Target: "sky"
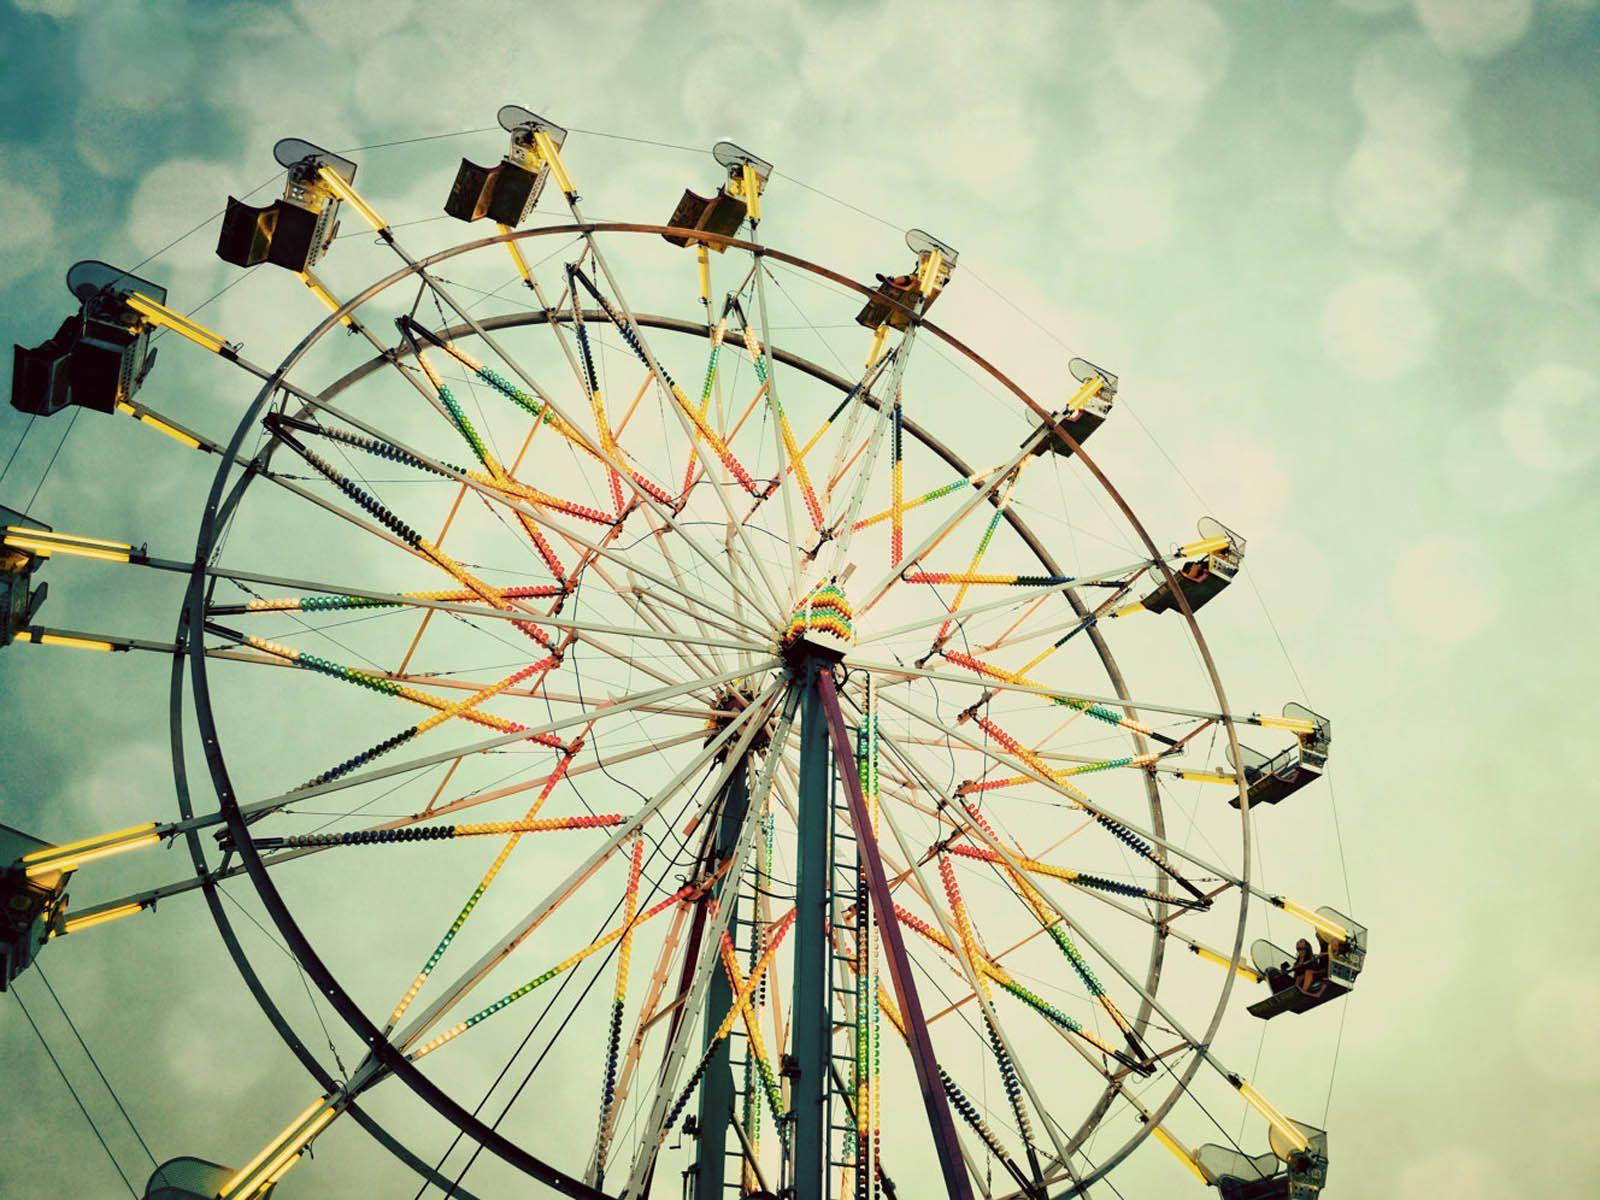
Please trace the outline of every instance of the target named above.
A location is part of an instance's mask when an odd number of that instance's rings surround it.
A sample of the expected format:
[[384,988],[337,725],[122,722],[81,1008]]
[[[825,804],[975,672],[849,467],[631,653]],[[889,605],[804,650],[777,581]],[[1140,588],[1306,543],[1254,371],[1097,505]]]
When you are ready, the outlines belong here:
[[[499,132],[391,147],[385,143],[490,127],[499,104],[516,101],[568,124],[598,215],[655,222],[679,186],[707,183],[706,164],[666,148],[731,136],[779,165],[767,202],[771,239],[863,277],[902,260],[898,228],[924,226],[962,250],[944,323],[1027,381],[1049,385],[1069,351],[1120,373],[1121,407],[1105,465],[1149,524],[1178,538],[1210,511],[1250,538],[1247,579],[1216,618],[1230,690],[1303,695],[1336,720],[1333,766],[1276,843],[1374,932],[1369,969],[1337,1018],[1264,1043],[1279,1079],[1333,1135],[1331,1194],[1400,1198],[1427,1189],[1470,1200],[1599,1190],[1600,958],[1588,889],[1599,751],[1588,722],[1599,647],[1586,617],[1600,580],[1591,534],[1600,524],[1600,8],[1586,0],[1354,0],[1298,5],[1161,0],[1123,3],[773,3],[742,10],[697,3],[574,6],[533,19],[516,5],[339,2],[98,5],[62,0],[2,0],[0,42],[0,333],[28,345],[44,340],[70,307],[60,276],[79,257],[138,263],[187,310],[235,278],[210,252],[221,197],[277,183],[270,145],[289,134],[359,153],[366,192],[397,220],[431,217],[457,154],[497,154]],[[53,983],[156,1154],[243,1155],[299,1106],[306,1084],[239,982],[201,905],[192,899],[44,956]],[[57,840],[172,811],[163,662],[15,646],[0,654],[0,820]],[[37,421],[0,409],[0,502],[63,528],[123,537],[184,556],[212,469],[98,413]],[[102,1197],[124,1192],[11,1000],[0,1006],[8,1136],[0,1141],[0,1194]],[[169,638],[179,594],[170,584],[52,567],[51,623]],[[355,1130],[343,1130],[283,1195],[400,1194],[405,1174]],[[312,319],[256,283],[230,290],[196,314],[271,362]],[[179,368],[173,347],[160,407],[220,437],[249,393],[231,375]],[[18,986],[75,1080],[98,1083],[37,979]],[[1148,1146],[1127,1169],[1143,1196],[1194,1194],[1190,1182]],[[88,1082],[83,1091],[129,1164],[140,1152]],[[338,279],[355,285],[376,249],[351,244]],[[437,221],[407,233],[426,249],[458,235]]]

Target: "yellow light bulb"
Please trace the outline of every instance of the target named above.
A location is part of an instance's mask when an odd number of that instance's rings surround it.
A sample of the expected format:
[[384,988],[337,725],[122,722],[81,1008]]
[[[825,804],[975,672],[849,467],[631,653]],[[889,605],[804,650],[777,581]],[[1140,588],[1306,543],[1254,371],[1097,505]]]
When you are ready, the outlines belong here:
[[48,537],[32,537],[20,535],[8,535],[2,540],[5,546],[30,551],[42,557],[49,557],[56,554],[106,561],[124,563],[129,561],[130,549],[115,550],[84,544],[76,540],[59,540]]
[[561,158],[559,150],[547,131],[543,129],[535,129],[533,137],[540,157],[549,167],[563,193],[570,199],[577,198],[577,189]]
[[147,412],[139,415],[139,420],[192,449],[199,449],[201,445],[199,439]]

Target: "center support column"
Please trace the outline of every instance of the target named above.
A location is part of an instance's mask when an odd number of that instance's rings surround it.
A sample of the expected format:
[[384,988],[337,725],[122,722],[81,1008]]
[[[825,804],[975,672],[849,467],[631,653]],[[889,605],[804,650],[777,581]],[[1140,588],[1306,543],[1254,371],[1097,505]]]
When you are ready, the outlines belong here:
[[[699,1133],[695,1171],[694,1200],[724,1200],[725,1171],[735,1097],[733,1072],[730,1063],[730,1038],[723,1038],[715,1047],[709,1067],[699,1087],[697,1118]],[[709,859],[720,862],[732,855],[747,816],[750,794],[748,759],[741,770],[736,770],[725,785],[714,847]],[[733,1004],[734,994],[726,972],[719,967],[713,971],[707,988],[704,1013],[705,1036],[708,1040]],[[738,921],[739,879],[728,877],[721,880],[714,894],[719,904],[731,907],[728,937],[738,944]]]
[[794,1200],[826,1200],[828,1159],[827,1078],[832,1038],[830,962],[828,939],[829,874],[833,814],[830,793],[833,769],[827,715],[823,709],[817,682],[819,672],[831,671],[832,663],[826,656],[813,654],[800,661],[794,685],[801,688],[801,732],[798,807],[796,913],[793,941],[792,1055],[799,1074],[791,1080],[791,1180]]

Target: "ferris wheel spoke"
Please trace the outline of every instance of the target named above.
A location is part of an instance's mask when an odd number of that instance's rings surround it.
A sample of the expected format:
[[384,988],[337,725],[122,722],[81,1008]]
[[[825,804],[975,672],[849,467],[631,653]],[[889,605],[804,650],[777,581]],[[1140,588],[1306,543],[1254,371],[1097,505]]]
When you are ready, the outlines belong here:
[[[956,594],[949,606],[949,614],[934,638],[934,649],[944,646],[968,592],[975,582],[983,579],[978,570],[998,528],[1010,507],[1011,501],[1028,460],[1024,460],[1013,470],[1000,488],[993,512],[975,549],[965,573],[945,580],[959,585]],[[904,575],[906,582],[933,582],[927,573]],[[1042,579],[1038,581],[1048,584],[1065,581],[1053,579]]]
[[1045,435],[1041,430],[1029,437],[1018,452],[963,500],[955,512],[947,517],[919,542],[916,547],[902,562],[865,591],[865,600],[855,608],[858,619],[873,608],[899,579],[909,571],[982,503],[990,497],[1038,448]]
[[1007,680],[1003,672],[964,675],[952,672],[847,656],[846,663],[852,668],[897,678],[906,682],[919,678],[978,687],[993,687],[1000,691],[1031,695],[1054,701],[1062,701],[1089,706],[1124,706],[1143,712],[1163,714],[1206,722],[1230,721],[1240,725],[1284,726],[1284,719],[1254,714],[1227,714],[1209,710],[1130,698],[1064,691],[1029,681]]
[[772,437],[778,475],[777,486],[781,496],[790,557],[790,594],[798,593],[801,573],[800,542],[795,516],[794,483],[799,482],[813,528],[819,532],[822,525],[822,513],[803,461],[798,458],[798,450],[791,426],[778,394],[778,383],[770,353],[768,311],[766,299],[765,271],[759,257],[753,256],[758,316],[762,329],[760,345],[741,310],[742,338],[757,378],[773,416]]
[[[690,1050],[688,1036],[693,1023],[681,1021],[666,1049],[657,1092],[640,1136],[625,1195],[640,1196],[643,1181],[653,1169],[656,1157],[677,1112],[672,1108],[679,1077]],[[737,838],[727,861],[726,877],[732,881],[741,878],[758,832],[762,828],[761,816],[798,707],[792,687],[786,686],[782,692],[768,692],[784,699],[771,740],[750,796]],[[684,1011],[697,1010],[720,958],[722,938],[728,927],[733,907],[732,903],[716,907],[708,917],[693,977],[684,997]],[[742,747],[729,755],[722,782],[744,767],[741,754],[750,741],[741,737]],[[679,1100],[677,1110],[687,1101]],[[720,781],[714,792],[722,790]]]
[[[306,799],[358,786],[536,738],[589,722],[626,714],[640,708],[745,677],[750,672],[735,670],[716,676],[606,699],[603,703],[568,716],[555,719],[528,730],[508,733],[467,745],[374,769],[358,775],[348,775],[328,783],[293,790],[265,799],[240,805],[239,812],[247,819],[254,819]],[[757,673],[779,666],[779,659],[771,658],[756,664]]]
[[[726,442],[699,417],[697,412],[651,351],[642,329],[623,298],[619,285],[591,232],[586,237],[594,262],[618,301],[614,308],[590,279],[580,271],[574,276],[593,297],[670,398],[668,405],[691,444],[702,439],[713,453],[702,458],[708,470],[716,463],[713,492],[754,568],[773,607],[772,616],[779,616],[785,611],[788,598],[773,583],[764,562],[749,542],[747,531],[731,505],[721,473],[724,469],[751,494],[756,494],[756,485]],[[582,221],[574,195],[567,199],[576,219]]]
[[[920,722],[946,734],[953,742],[1024,775],[1054,792],[1103,823],[1109,821],[1138,839],[1186,861],[1230,886],[1247,887],[1247,882],[1224,868],[1169,839],[1105,811],[1082,792],[1029,763],[1022,757],[995,748],[993,743],[978,739],[958,728],[949,726],[912,705],[897,699],[887,691],[882,691],[884,702]],[[1161,869],[1171,874],[1171,867],[1163,865]],[[901,761],[910,762],[909,754]]]
[[[1062,878],[1051,871],[1033,872],[1033,862],[1015,848],[1007,855],[983,846],[981,858],[1013,883],[1017,897],[1067,958],[1074,974],[1127,1040],[1131,1055],[1116,1048],[1012,981],[997,975],[995,980],[1064,1033],[1079,1037],[1093,1050],[1143,1075],[1150,1074],[1148,1050],[1066,931],[1082,927],[1047,902],[1041,890],[1040,878]],[[974,842],[984,841],[995,847],[1001,843],[997,834],[981,814],[967,808],[968,821],[961,822],[942,809],[941,819]],[[886,747],[916,778],[918,785],[937,797],[938,791],[923,769],[900,747],[886,738]],[[1107,901],[1113,908],[1144,923],[1164,928],[1162,923],[1125,904],[1086,889],[1085,894]],[[912,927],[953,955],[957,949],[947,938],[905,913]],[[1107,1079],[1112,1077],[1108,1067],[1090,1062]],[[950,851],[956,850],[961,844],[945,838],[942,843]],[[1117,962],[1110,963],[1121,974],[1126,974]]]
[[[1019,582],[1027,577],[1018,576],[1019,581],[1008,586],[1016,590],[1002,599],[967,606],[958,624],[963,626],[977,617],[1037,603],[1055,593],[1075,591],[1080,588],[1124,579],[1131,573],[1140,571],[1149,565],[1149,560],[1143,560],[1122,566],[1078,576],[1064,577],[1052,582]],[[948,610],[876,632],[864,632],[857,642],[862,645],[891,640],[942,624],[948,617]]]
[[[544,786],[550,781],[551,772],[524,780],[472,793],[441,804],[434,804],[425,811],[374,826],[379,829],[398,828],[424,819],[440,817]],[[633,749],[611,753],[597,753],[594,759],[569,768],[564,773],[568,779],[598,771],[603,772],[624,763],[660,754],[686,744],[706,741],[703,725],[693,730],[683,734],[655,739]]]
[[[640,615],[648,620],[650,627],[660,630],[670,629],[670,622],[661,616],[648,595],[641,592],[637,594]],[[725,669],[726,663],[713,664],[706,661],[693,646],[684,644],[684,653],[693,659],[693,665],[703,672],[710,673]],[[723,648],[748,651],[759,648],[747,643],[730,644],[717,642]]]
[[[726,637],[699,636],[677,632],[655,620],[640,626],[622,626],[548,614],[531,614],[470,603],[478,594],[468,589],[396,593],[380,591],[349,584],[290,579],[214,566],[210,573],[219,577],[294,588],[312,595],[254,598],[242,604],[212,604],[206,609],[209,616],[259,615],[284,612],[320,612],[390,608],[441,611],[465,617],[512,622],[525,621],[582,635],[601,634],[608,636],[667,642],[686,647],[746,651],[765,649],[764,643],[751,636],[741,637],[732,629]],[[509,600],[549,597],[551,591],[544,585],[497,589]]]
[[[396,249],[425,283],[470,327],[476,336],[498,356],[508,369],[533,391],[534,397],[521,397],[519,402],[540,412],[546,411],[558,422],[558,426],[575,436],[578,428],[522,365],[507,352],[501,343],[429,273],[396,246]],[[648,506],[705,562],[735,590],[737,586],[726,572],[718,558],[682,527],[668,503],[641,483],[625,464],[607,459],[604,451],[579,439],[584,449],[611,467],[619,469],[630,481],[641,502]],[[416,330],[459,359],[470,362],[458,348],[445,343],[430,331],[414,325]],[[517,392],[510,384],[472,363],[486,381],[509,395]],[[591,236],[586,233],[592,251],[596,253]]]
[[[1034,887],[1035,894],[1060,921],[1076,931],[1079,937],[1095,954],[1115,972],[1125,985],[1165,1021],[1200,1057],[1231,1082],[1239,1077],[1221,1064],[1208,1047],[1189,1033],[1171,1011],[1153,996],[1131,972],[1078,922],[1069,917],[1041,879]],[[1024,870],[1018,858],[981,825],[973,824],[968,831],[975,841],[979,841],[1008,867],[1019,872]],[[899,750],[889,738],[884,742],[896,756],[923,781],[924,787],[933,787],[910,757]]]
[[[844,511],[829,527],[834,533],[829,578],[837,577],[842,570],[852,543],[871,476],[885,440],[893,442],[896,449],[900,444],[899,417],[904,376],[917,329],[915,324],[904,333],[894,353],[885,397],[872,417],[865,460],[856,470],[856,476]],[[828,490],[831,495],[838,468],[829,479]],[[848,432],[840,445],[841,452],[848,444]],[[871,607],[857,607],[858,616]],[[864,399],[859,411],[865,409]]]
[[[409,1050],[461,999],[478,985],[545,921],[550,914],[583,886],[617,850],[632,839],[686,783],[732,744],[722,775],[731,775],[745,749],[751,744],[781,694],[782,681],[771,681],[746,710],[739,714],[597,850],[571,872],[471,966],[450,983],[430,1005],[404,1028],[395,1044]],[[702,813],[715,801],[716,787],[712,787],[701,807]]]
[[[651,582],[681,595],[688,603],[702,605],[723,616],[737,619],[711,597],[686,592],[675,583],[616,550],[587,538],[543,512],[518,500],[514,500],[415,449],[328,403],[316,401],[317,406],[331,415],[372,435],[383,438],[402,452],[426,464],[430,470],[459,482],[471,489],[485,494],[516,512],[529,516],[584,549],[633,570]],[[738,584],[718,565],[718,572],[737,594]],[[670,525],[674,524],[670,516],[663,519]]]
[[825,518],[788,417],[777,393],[776,368],[771,350],[769,308],[766,297],[766,280],[769,272],[757,256],[753,264],[756,286],[756,298],[760,337],[758,342],[744,314],[740,309],[743,340],[760,382],[767,387],[769,401],[776,417],[778,437],[779,461],[782,465],[782,482],[786,487],[791,474],[799,485],[803,501],[814,530],[819,532]]

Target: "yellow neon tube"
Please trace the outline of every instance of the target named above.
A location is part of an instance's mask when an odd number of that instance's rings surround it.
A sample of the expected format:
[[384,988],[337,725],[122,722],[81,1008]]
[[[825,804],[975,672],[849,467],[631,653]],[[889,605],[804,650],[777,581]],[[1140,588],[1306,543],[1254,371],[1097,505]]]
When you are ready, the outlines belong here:
[[49,645],[105,652],[115,651],[115,647],[112,643],[99,639],[93,639],[47,633],[38,636],[37,644],[49,646]]
[[866,364],[869,369],[876,363],[882,351],[886,339],[888,328],[888,324],[878,325],[875,331]]
[[1351,933],[1341,925],[1291,900],[1279,897],[1277,902],[1286,911],[1312,925],[1332,941],[1341,942],[1348,940]]
[[27,863],[51,856],[67,853],[98,846],[124,838],[154,832],[158,826],[153,822],[147,822],[139,825],[61,845],[43,848],[24,855],[20,861]]
[[1105,380],[1096,374],[1083,384],[1069,401],[1067,405],[1067,412],[1077,412],[1105,386]]
[[138,416],[139,420],[157,430],[192,449],[199,449],[202,445],[197,438],[147,412]]
[[[531,287],[533,283],[530,269],[516,242],[508,240],[505,244],[516,269],[519,275],[527,285]],[[509,225],[500,224],[498,228],[502,234],[508,235],[513,231]]]
[[239,1193],[238,1200],[260,1196],[265,1189],[283,1176],[297,1162],[304,1147],[318,1132],[330,1122],[336,1114],[335,1109],[329,1108],[320,1113],[301,1133],[296,1135],[272,1161],[267,1164],[258,1178],[250,1183],[247,1189]]
[[936,249],[930,251],[923,263],[918,282],[919,291],[926,297],[931,297],[937,286],[939,273],[943,263],[942,252]]
[[25,868],[25,874],[30,877],[70,871],[90,862],[117,855],[159,842],[159,836],[153,832],[124,842],[114,843],[80,853],[34,863]]
[[742,169],[742,179],[748,211],[749,218],[754,224],[761,219],[760,199],[761,193],[761,185],[759,176],[752,165],[745,163]]
[[577,198],[577,189],[561,158],[559,151],[549,133],[542,129],[536,129],[533,134],[536,147],[542,160],[547,164],[564,194],[570,199]]
[[1159,1124],[1154,1124],[1151,1129],[1152,1136],[1184,1164],[1201,1182],[1209,1185],[1211,1182],[1203,1172],[1189,1151],[1177,1141]]
[[254,1158],[225,1182],[219,1194],[225,1197],[230,1195],[237,1184],[253,1173],[283,1142],[326,1102],[326,1097],[319,1097],[300,1114],[281,1132]]
[[1236,965],[1226,956],[1210,948],[1198,943],[1188,942],[1190,951],[1205,960],[1234,971],[1243,977],[1258,983],[1261,977],[1253,968],[1246,966],[1242,961]]
[[1310,736],[1316,732],[1316,723],[1308,719],[1288,717],[1259,715],[1255,719],[1256,723],[1263,727],[1282,728],[1300,735]]
[[17,536],[6,536],[3,545],[33,552],[44,558],[57,554],[114,562],[128,563],[130,556],[128,552],[81,545],[73,542],[58,543],[37,538]]
[[[299,277],[311,292],[332,312],[336,312],[340,309],[341,304],[317,277],[309,271],[297,272]],[[340,318],[342,324],[348,327],[353,327],[353,321],[351,315],[347,314]]]
[[1190,557],[1204,554],[1208,555],[1222,550],[1231,545],[1231,539],[1225,536],[1216,536],[1189,543],[1180,547],[1177,552],[1177,556]]
[[65,935],[123,918],[143,911],[145,905],[141,902],[134,902],[80,917],[67,919],[61,930],[61,935]]
[[376,231],[382,233],[388,228],[388,223],[374,210],[366,202],[341,175],[326,165],[318,167],[318,178],[336,197],[348,204]]
[[1309,1146],[1309,1141],[1299,1127],[1280,1112],[1248,1082],[1240,1079],[1236,1085],[1240,1093],[1250,1105],[1276,1129],[1298,1150],[1306,1150]]
[[221,352],[227,345],[225,338],[167,307],[138,292],[132,292],[126,298],[127,305],[152,324],[170,329],[205,349],[215,353]]
[[23,526],[7,526],[5,532],[9,534],[48,539],[52,541],[63,542],[114,549],[131,550],[131,545],[120,542],[30,528]]
[[1217,773],[1189,771],[1178,771],[1178,778],[1189,781],[1213,784],[1221,784],[1234,785],[1237,781],[1235,776]]
[[700,296],[703,304],[709,307],[711,286],[708,249],[704,243],[699,243],[697,247],[697,262],[700,290]]
[[200,442],[190,434],[162,420],[149,411],[141,412],[129,403],[119,401],[116,405],[117,411],[122,412],[139,421],[148,425],[187,446],[194,449],[200,448]]

